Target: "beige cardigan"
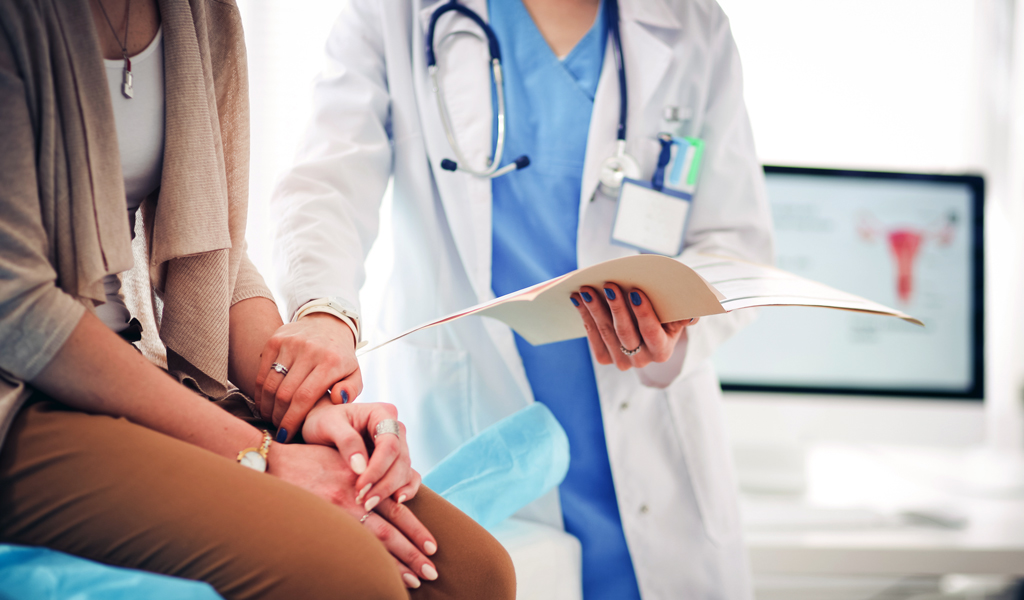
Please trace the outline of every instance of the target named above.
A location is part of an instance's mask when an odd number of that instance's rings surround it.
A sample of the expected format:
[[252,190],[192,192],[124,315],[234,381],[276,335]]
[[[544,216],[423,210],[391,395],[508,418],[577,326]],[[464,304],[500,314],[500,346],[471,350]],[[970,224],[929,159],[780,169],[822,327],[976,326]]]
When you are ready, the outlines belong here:
[[[102,277],[133,268],[133,259],[115,126],[101,54],[87,0],[0,0],[0,443],[31,390],[23,382],[37,376],[66,341],[84,312],[104,300]],[[223,395],[228,387],[228,311],[232,304],[255,296],[272,296],[246,254],[245,233],[247,204],[249,125],[245,52],[240,16],[232,0],[159,0],[165,48],[166,140],[161,186],[141,207],[143,242],[148,269],[157,308],[156,320],[172,374],[192,377],[209,396]]]

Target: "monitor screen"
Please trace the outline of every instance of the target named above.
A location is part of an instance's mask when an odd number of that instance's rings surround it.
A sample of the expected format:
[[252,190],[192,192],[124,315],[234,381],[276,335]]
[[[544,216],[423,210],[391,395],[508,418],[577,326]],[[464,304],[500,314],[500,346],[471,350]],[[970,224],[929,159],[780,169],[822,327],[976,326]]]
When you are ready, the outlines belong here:
[[907,312],[925,322],[924,328],[893,318],[843,311],[801,307],[773,307],[761,309],[757,320],[727,342],[716,352],[715,363],[725,390],[823,393],[973,399],[983,399],[983,181],[981,177],[847,171],[765,166],[768,195],[775,224],[777,267]]

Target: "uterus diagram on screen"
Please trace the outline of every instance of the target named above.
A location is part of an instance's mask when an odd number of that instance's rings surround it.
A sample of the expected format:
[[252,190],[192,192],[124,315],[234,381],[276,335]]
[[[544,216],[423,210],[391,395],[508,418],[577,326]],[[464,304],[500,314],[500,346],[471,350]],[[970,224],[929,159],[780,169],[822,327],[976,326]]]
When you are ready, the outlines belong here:
[[923,227],[901,223],[895,224],[885,224],[869,212],[862,213],[857,225],[857,231],[861,239],[867,243],[876,243],[882,241],[887,244],[889,254],[895,263],[896,277],[896,295],[900,303],[907,305],[911,303],[915,290],[915,265],[921,252],[931,245],[940,246],[948,246],[954,239],[958,218],[957,213],[952,211]]

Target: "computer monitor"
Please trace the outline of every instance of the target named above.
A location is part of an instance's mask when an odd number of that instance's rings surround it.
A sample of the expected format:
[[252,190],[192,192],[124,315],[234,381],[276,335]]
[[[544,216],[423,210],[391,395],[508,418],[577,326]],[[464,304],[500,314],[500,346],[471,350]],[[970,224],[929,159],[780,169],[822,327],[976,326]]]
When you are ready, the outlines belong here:
[[983,179],[977,176],[879,172],[765,166],[765,174],[776,236],[777,267],[907,312],[927,324],[923,328],[895,319],[859,313],[803,307],[775,307],[762,309],[757,321],[724,344],[716,353],[715,362],[724,390],[812,395],[817,398],[844,396],[979,401],[984,398]]

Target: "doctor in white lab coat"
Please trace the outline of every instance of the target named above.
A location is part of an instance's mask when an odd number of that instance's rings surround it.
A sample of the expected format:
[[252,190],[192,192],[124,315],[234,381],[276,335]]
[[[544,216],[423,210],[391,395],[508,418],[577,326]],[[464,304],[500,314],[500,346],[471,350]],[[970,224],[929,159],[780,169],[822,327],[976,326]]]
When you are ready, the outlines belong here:
[[[352,0],[327,41],[327,63],[314,89],[315,113],[293,167],[282,179],[271,203],[279,226],[275,248],[278,278],[290,314],[313,300],[340,306],[358,329],[358,292],[365,278],[364,259],[378,233],[380,202],[393,176],[395,262],[377,330],[386,336],[494,297],[491,284],[492,221],[491,180],[440,169],[441,160],[454,156],[443,129],[425,62],[424,35],[430,16],[443,0]],[[744,325],[751,315],[741,312],[704,318],[684,331],[668,361],[626,370],[594,362],[603,423],[622,525],[643,599],[748,598],[751,592],[737,509],[737,493],[721,413],[721,389],[709,359],[716,347]],[[707,148],[680,261],[693,252],[718,253],[759,262],[772,262],[772,239],[764,185],[743,100],[740,62],[726,16],[714,0],[620,0],[622,50],[628,81],[628,151],[639,161],[645,179],[653,173],[660,149],[657,134],[664,131],[703,138]],[[510,328],[495,320],[472,318],[418,333],[361,359],[361,369],[337,386],[357,395],[365,382],[364,397],[396,404],[406,424],[413,465],[424,472],[484,427],[534,402]],[[478,28],[462,15],[448,14],[439,21],[435,39],[449,110],[464,154],[482,168],[491,150],[493,119],[488,53]],[[616,70],[611,50],[606,51],[591,116],[579,209],[577,262],[582,267],[636,252],[609,242],[617,200],[598,189],[601,162],[615,153],[620,100]],[[529,518],[561,526],[556,493],[523,511]],[[486,0],[463,0],[464,4],[487,19]]]

